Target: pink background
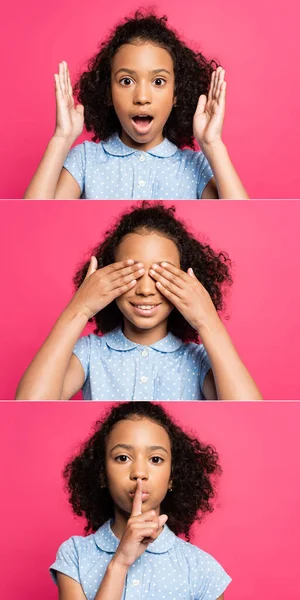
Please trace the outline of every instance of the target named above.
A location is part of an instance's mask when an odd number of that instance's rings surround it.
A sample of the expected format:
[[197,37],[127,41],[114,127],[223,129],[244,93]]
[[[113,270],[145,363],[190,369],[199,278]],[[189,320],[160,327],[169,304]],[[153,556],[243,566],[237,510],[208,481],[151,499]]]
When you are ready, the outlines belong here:
[[[192,43],[210,58],[217,58],[227,70],[228,100],[224,137],[235,165],[251,197],[260,198],[299,198],[300,178],[297,159],[300,128],[298,114],[300,86],[297,70],[300,61],[299,40],[299,3],[295,0],[275,2],[271,0],[248,0],[244,2],[211,0],[207,3],[194,0],[164,0],[155,2],[158,14],[168,14],[170,26],[174,27],[185,40]],[[97,0],[91,0],[87,3],[71,0],[52,0],[48,3],[33,0],[29,3],[17,0],[5,3],[1,13],[0,55],[6,57],[1,70],[2,93],[1,98],[1,139],[0,162],[2,169],[0,196],[4,198],[21,198],[53,132],[55,115],[53,75],[60,60],[68,60],[73,79],[84,67],[87,61],[97,50],[99,43],[122,18],[138,7],[153,3],[124,0],[112,4]]]
[[[299,470],[300,403],[223,404],[171,403],[164,407],[179,421],[181,426],[195,432],[203,441],[214,444],[220,455],[223,471],[216,510],[205,518],[203,524],[195,527],[192,542],[210,553],[223,565],[233,580],[225,595],[226,600],[299,600],[299,514],[300,492],[296,474]],[[0,501],[2,550],[1,567],[1,589],[4,600],[41,598],[45,600],[55,600],[58,595],[47,571],[60,544],[71,536],[83,534],[83,522],[72,516],[63,488],[61,473],[65,463],[81,442],[90,435],[92,423],[109,407],[101,403],[45,403],[31,404],[1,403],[0,408],[1,435],[0,444],[2,468],[2,492]]]
[[[176,202],[178,217],[184,218],[195,234],[204,232],[215,250],[226,250],[234,263],[234,283],[231,294],[227,301],[227,314],[230,318],[224,322],[240,354],[266,399],[300,399],[299,372],[299,350],[300,326],[299,318],[300,288],[298,277],[300,269],[299,237],[300,201],[267,201],[221,202],[201,202],[185,201]],[[0,248],[2,285],[3,289],[0,323],[2,342],[0,350],[1,378],[0,399],[12,399],[21,376],[73,293],[72,278],[77,265],[85,258],[90,258],[89,249],[99,242],[104,232],[121,212],[132,205],[129,201],[104,202],[52,201],[45,202],[1,201],[0,206]]]

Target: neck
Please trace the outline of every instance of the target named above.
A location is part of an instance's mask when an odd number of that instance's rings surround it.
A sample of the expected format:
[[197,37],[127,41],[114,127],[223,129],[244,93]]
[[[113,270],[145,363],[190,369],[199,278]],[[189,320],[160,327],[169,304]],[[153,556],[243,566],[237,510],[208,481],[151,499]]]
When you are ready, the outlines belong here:
[[167,320],[152,328],[148,330],[145,330],[138,328],[125,318],[124,319],[124,327],[123,332],[125,336],[131,341],[140,345],[151,345],[167,336]]

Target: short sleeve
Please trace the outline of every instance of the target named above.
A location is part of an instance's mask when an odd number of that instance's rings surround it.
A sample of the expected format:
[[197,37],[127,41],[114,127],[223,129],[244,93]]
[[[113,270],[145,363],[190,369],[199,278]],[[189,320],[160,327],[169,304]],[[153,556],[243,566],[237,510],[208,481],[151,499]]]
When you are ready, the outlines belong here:
[[90,336],[82,336],[77,342],[73,350],[73,354],[79,359],[83,368],[85,376],[85,382],[89,376],[90,368],[91,346],[91,340]]
[[202,393],[203,391],[203,386],[205,378],[208,372],[211,368],[211,364],[208,355],[202,343],[199,347],[199,359],[200,363],[199,368],[199,374],[200,386]]
[[213,176],[213,172],[208,161],[202,152],[198,154],[199,158],[198,172],[197,195],[197,199],[201,199],[203,191],[206,186]]
[[63,165],[65,169],[67,169],[77,182],[80,187],[81,193],[82,196],[85,184],[86,162],[85,144],[79,144],[71,149],[68,154]]
[[77,549],[76,549],[73,538],[71,538],[63,543],[60,547],[57,553],[55,562],[50,566],[50,573],[53,580],[57,585],[57,572],[67,575],[79,583],[80,583],[79,572],[79,566]]
[[195,580],[195,598],[198,600],[217,600],[225,591],[231,581],[230,577],[223,568],[213,557],[206,553],[203,553],[204,557],[202,557],[198,564],[197,573]]

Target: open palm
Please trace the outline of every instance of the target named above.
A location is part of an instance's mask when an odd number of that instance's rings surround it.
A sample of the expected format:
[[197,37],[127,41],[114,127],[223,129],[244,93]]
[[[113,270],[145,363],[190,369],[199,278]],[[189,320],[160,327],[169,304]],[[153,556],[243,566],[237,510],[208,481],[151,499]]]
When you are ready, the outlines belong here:
[[56,128],[55,135],[68,139],[73,138],[75,140],[82,132],[84,124],[84,107],[80,104],[75,105],[68,67],[67,63],[64,61],[59,64],[59,73],[54,75],[55,79],[56,103]]
[[225,112],[226,83],[224,79],[225,75],[225,71],[222,67],[218,67],[217,70],[212,73],[211,82],[208,97],[200,95],[193,121],[193,134],[200,146],[211,144],[221,139],[222,130]]

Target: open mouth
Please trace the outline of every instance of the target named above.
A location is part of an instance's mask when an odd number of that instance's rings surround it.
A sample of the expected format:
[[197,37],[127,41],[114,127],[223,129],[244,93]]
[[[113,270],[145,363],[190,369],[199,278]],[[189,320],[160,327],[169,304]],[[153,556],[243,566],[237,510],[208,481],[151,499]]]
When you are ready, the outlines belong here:
[[149,115],[135,115],[132,119],[133,124],[136,131],[140,133],[146,133],[150,130],[153,119],[153,117]]

